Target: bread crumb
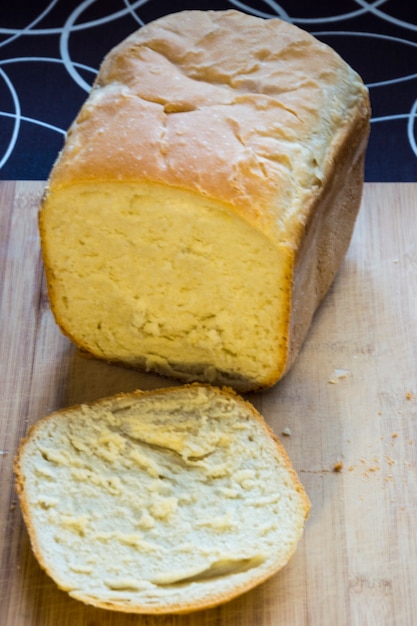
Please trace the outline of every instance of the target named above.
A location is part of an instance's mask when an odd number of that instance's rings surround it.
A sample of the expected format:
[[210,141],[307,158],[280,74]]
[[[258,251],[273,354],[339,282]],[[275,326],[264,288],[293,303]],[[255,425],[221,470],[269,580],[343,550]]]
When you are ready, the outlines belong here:
[[394,439],[398,437],[398,433],[394,432],[395,433],[392,433],[391,437]]
[[344,369],[334,369],[332,376],[328,379],[328,383],[331,384],[336,384],[341,380],[346,379],[352,373],[348,370]]
[[333,471],[336,472],[341,472],[343,468],[343,463],[340,461],[337,461],[333,467]]
[[413,398],[413,394],[412,393],[408,391],[406,394],[406,398],[407,400],[411,400]]
[[292,433],[291,434],[291,429],[289,427],[285,427],[282,431],[282,435],[290,437]]

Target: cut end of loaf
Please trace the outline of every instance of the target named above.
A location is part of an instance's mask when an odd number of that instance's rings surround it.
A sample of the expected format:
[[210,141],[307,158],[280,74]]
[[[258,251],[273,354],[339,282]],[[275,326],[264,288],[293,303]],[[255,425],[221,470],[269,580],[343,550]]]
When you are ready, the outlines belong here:
[[287,355],[292,253],[285,243],[278,247],[221,203],[185,190],[147,183],[101,183],[73,185],[55,190],[44,202],[40,224],[52,306],[59,324],[78,346],[99,358],[157,372],[187,381],[199,380],[216,384],[227,384],[241,391],[274,383],[285,368]]
[[55,413],[39,422],[22,444],[15,465],[18,492],[34,551],[41,565],[60,587],[78,600],[107,609],[136,613],[182,613],[218,605],[256,586],[282,568],[292,556],[301,537],[309,509],[309,502],[284,450],[254,408],[230,391],[198,385],[193,385],[151,392],[135,392]]

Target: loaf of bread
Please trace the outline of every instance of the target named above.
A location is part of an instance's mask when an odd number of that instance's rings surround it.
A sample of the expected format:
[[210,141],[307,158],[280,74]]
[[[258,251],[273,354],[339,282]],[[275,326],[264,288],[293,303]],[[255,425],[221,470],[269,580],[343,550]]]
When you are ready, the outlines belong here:
[[288,562],[301,538],[310,503],[283,448],[254,407],[228,389],[195,384],[154,391],[125,394],[55,413],[38,422],[21,445],[15,464],[17,488],[34,552],[41,565],[60,587],[80,601],[107,609],[140,613],[166,613],[187,612],[217,605],[245,592],[270,577]]
[[368,138],[370,113],[368,93],[361,79],[332,49],[296,27],[278,19],[265,20],[233,11],[186,11],[164,17],[138,30],[107,55],[88,99],[69,132],[64,147],[47,184],[40,213],[40,231],[51,306],[61,330],[83,350],[100,358],[190,381],[229,385],[241,392],[272,386],[290,368],[310,327],[313,315],[333,280],[348,247],[362,196],[364,156]]

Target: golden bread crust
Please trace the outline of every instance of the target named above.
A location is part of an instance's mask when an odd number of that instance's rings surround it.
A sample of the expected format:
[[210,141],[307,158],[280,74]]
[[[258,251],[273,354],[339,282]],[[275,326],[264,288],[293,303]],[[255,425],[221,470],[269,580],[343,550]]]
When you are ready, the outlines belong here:
[[125,181],[142,179],[190,190],[223,201],[248,221],[270,236],[279,239],[284,231],[289,245],[297,246],[296,230],[309,218],[310,200],[318,196],[333,175],[335,148],[352,134],[351,123],[358,111],[365,122],[370,117],[367,91],[360,79],[333,50],[302,30],[279,19],[263,20],[232,10],[228,11],[186,11],[166,16],[139,29],[109,53],[103,63],[90,96],[70,131],[64,150],[52,174],[51,187],[65,186],[75,182],[108,180]]

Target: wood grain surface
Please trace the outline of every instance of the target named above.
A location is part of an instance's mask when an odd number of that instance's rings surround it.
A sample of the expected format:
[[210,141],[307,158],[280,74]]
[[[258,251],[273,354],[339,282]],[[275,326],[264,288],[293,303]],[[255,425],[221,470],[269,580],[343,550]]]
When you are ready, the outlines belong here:
[[291,563],[271,580],[238,599],[217,608],[184,616],[157,617],[122,615],[88,607],[68,597],[42,572],[32,554],[13,486],[13,458],[18,445],[30,425],[54,409],[131,389],[167,386],[172,381],[83,358],[60,333],[49,310],[37,233],[37,208],[44,184],[37,182],[0,182],[0,626],[284,626],[412,626],[417,623],[417,306],[417,184],[367,184],[351,247],[339,275],[317,314],[304,348],[289,375],[271,390],[248,396],[281,438],[312,500],[312,511],[303,539]]

